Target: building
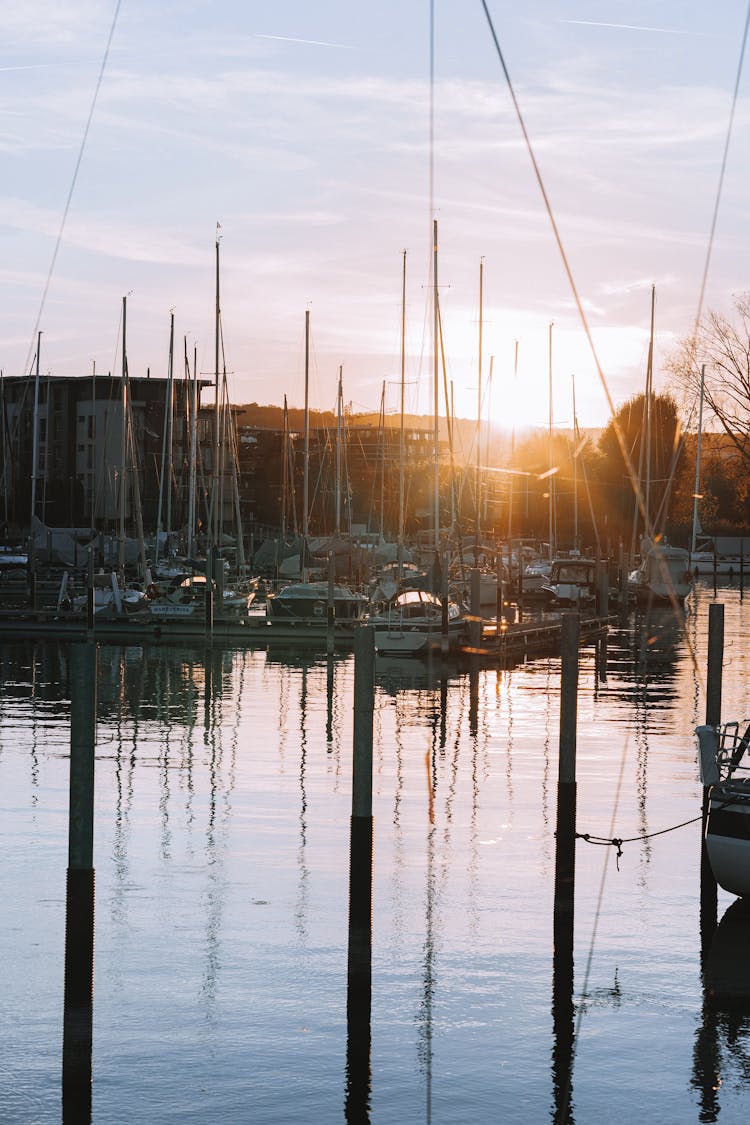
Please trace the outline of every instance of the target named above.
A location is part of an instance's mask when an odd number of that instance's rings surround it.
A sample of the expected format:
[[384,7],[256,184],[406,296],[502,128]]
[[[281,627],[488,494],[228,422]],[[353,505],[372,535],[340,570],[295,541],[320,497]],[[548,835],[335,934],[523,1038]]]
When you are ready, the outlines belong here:
[[[132,377],[128,379],[129,397],[123,393],[123,380],[112,376],[50,377],[37,381],[32,377],[4,378],[0,387],[2,515],[6,527],[21,530],[28,529],[32,512],[47,526],[77,526],[108,530],[115,526],[122,511],[130,527],[140,501],[144,528],[153,531],[157,524],[169,385],[166,378]],[[171,452],[171,487],[163,489],[163,526],[167,526],[166,511],[170,509],[172,529],[182,527],[187,519],[192,383],[174,379],[172,395]],[[200,391],[213,384],[200,379],[196,383],[198,464],[196,468],[198,522],[205,522],[213,462],[215,414],[213,407],[200,408]],[[221,488],[224,509],[231,510],[232,488]],[[126,487],[121,508],[121,482]]]

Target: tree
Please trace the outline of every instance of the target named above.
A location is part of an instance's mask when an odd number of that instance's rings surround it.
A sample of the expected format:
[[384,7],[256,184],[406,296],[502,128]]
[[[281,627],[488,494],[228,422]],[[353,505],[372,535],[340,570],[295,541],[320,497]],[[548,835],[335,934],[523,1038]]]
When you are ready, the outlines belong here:
[[[621,446],[622,441],[636,475],[651,529],[663,530],[668,518],[674,480],[682,457],[677,403],[672,396],[654,393],[650,397],[650,422],[646,416],[646,394],[635,395],[619,409],[599,438],[599,487],[611,534],[616,532],[626,537],[632,530],[637,509],[634,484],[630,477]],[[647,476],[651,484],[647,489]],[[646,436],[650,431],[650,442]]]
[[683,340],[666,364],[677,386],[696,403],[700,390],[701,368],[705,364],[704,399],[704,429],[713,429],[712,418],[723,430],[741,458],[746,470],[750,469],[750,293],[744,293],[734,298],[734,315],[732,319],[718,312],[709,312],[702,321],[696,334]]

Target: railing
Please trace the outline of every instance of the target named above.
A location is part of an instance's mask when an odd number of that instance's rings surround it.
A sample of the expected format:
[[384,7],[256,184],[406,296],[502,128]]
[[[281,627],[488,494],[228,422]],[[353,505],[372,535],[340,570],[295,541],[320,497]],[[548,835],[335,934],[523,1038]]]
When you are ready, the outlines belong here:
[[750,756],[747,752],[750,745],[750,722],[745,720],[724,723],[717,728],[718,740],[718,746],[716,756],[717,763],[721,778],[727,778],[737,773],[745,773],[750,774]]

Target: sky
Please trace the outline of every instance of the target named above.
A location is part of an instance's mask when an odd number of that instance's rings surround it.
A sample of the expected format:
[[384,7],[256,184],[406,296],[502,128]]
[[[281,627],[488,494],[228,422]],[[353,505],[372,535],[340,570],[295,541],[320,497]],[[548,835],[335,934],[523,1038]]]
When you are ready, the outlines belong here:
[[[170,312],[174,312],[178,352],[197,350],[199,370],[209,378],[214,367],[215,245],[219,223],[224,356],[233,401],[303,405],[305,311],[311,321],[310,405],[334,410],[340,366],[345,400],[354,411],[378,410],[384,384],[387,412],[399,409],[402,255],[407,250],[406,406],[426,414],[432,407],[431,227],[438,219],[438,276],[447,372],[457,415],[474,418],[478,407],[479,269],[483,262],[482,414],[503,426],[548,425],[551,332],[554,425],[571,425],[573,386],[580,426],[606,425],[609,411],[480,1],[434,0],[434,83],[430,81],[430,0],[382,0],[378,3],[222,0],[100,0],[33,0],[0,8],[0,366],[6,376],[28,373],[34,356],[36,323],[42,331],[41,370],[54,376],[118,372],[122,300],[126,294],[129,374],[166,375]],[[644,388],[652,285],[656,286],[655,386],[664,388],[663,362],[695,320],[746,16],[739,0],[712,3],[529,0],[521,6],[487,2],[614,405]],[[750,76],[742,75],[704,306],[727,313],[747,282]],[[76,177],[76,167],[116,10],[112,41]],[[69,195],[62,240],[49,274]]]

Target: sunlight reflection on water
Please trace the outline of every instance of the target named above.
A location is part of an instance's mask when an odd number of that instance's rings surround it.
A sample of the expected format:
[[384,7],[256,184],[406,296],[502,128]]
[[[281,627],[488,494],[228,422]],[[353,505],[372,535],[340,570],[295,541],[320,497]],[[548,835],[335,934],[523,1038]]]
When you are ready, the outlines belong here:
[[[96,1121],[343,1121],[346,1092],[349,839],[353,658],[278,653],[105,647],[100,650],[95,829],[96,903],[93,1117]],[[541,1121],[553,1117],[552,914],[560,693],[559,659],[544,659],[508,670],[482,669],[475,685],[457,669],[378,662],[375,717],[371,1092],[357,1091],[373,1122]],[[573,1123],[714,1120],[739,1121],[750,1056],[748,1018],[730,1026],[713,1016],[701,986],[698,904],[699,826],[668,835],[625,845],[618,869],[612,849],[578,846],[574,999],[580,1023],[572,1081]],[[0,1099],[7,1122],[59,1121],[71,655],[64,645],[27,643],[0,647],[0,779],[2,787],[3,897],[0,950],[6,970]],[[705,585],[689,603],[684,636],[668,613],[611,630],[605,683],[590,648],[581,657],[578,744],[578,831],[627,837],[658,830],[698,814],[700,797],[692,729],[702,719],[707,607],[713,594]],[[736,589],[727,589],[724,715],[741,717],[749,711],[742,638],[749,618]],[[722,1077],[720,1092],[709,1095],[711,1051]],[[587,997],[581,996],[596,918]],[[596,907],[605,863],[606,875],[601,912]],[[612,822],[620,766],[624,779]],[[732,901],[721,892],[719,917]]]

